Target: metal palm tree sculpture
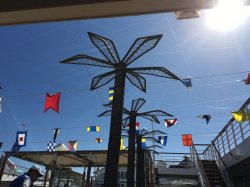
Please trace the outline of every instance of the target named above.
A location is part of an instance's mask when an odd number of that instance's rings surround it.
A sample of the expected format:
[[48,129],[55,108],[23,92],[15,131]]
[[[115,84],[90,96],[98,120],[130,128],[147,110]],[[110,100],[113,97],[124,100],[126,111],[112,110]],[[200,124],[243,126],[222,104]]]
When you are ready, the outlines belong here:
[[[155,110],[146,112],[142,112],[140,113],[138,112],[140,108],[144,105],[146,101],[142,98],[138,98],[140,99],[136,99],[132,100],[131,111],[127,110],[129,109],[123,108],[123,113],[129,116],[123,119],[123,127],[129,126],[129,130],[128,132],[129,136],[128,151],[128,155],[127,176],[127,186],[130,187],[134,187],[134,175],[135,161],[134,163],[135,157],[135,142],[136,122],[136,118],[138,117],[142,117],[156,123],[160,123],[157,117],[158,116],[172,116],[172,115],[163,111],[159,110]],[[106,111],[99,115],[98,117],[102,116],[106,116],[111,114],[112,110],[106,110]],[[111,106],[109,105],[104,105],[107,106]]]
[[93,90],[103,86],[114,80],[114,94],[113,98],[111,119],[109,140],[106,166],[105,170],[104,185],[106,187],[117,186],[117,181],[118,173],[119,152],[122,124],[122,120],[125,86],[125,82],[126,78],[134,85],[141,90],[145,92],[146,90],[146,79],[138,74],[152,75],[181,81],[185,86],[191,86],[186,84],[191,82],[187,79],[181,79],[165,68],[161,67],[150,67],[128,68],[129,65],[149,51],[153,49],[158,43],[162,36],[161,34],[152,36],[137,38],[128,51],[122,59],[119,56],[116,48],[112,40],[103,37],[89,32],[88,34],[92,42],[104,56],[106,60],[101,59],[82,54],[77,55],[62,61],[59,63],[105,67],[113,70],[97,76],[92,79],[91,90]]
[[145,145],[143,148],[142,145],[142,139],[149,140],[156,142],[158,142],[158,140],[151,136],[159,133],[160,134],[162,135],[167,134],[163,132],[158,130],[148,131],[144,129],[143,129],[141,130],[140,130],[136,137],[137,152],[136,173],[136,187],[145,187],[145,178],[144,161],[144,150],[148,149],[149,151],[151,147],[163,148],[161,146],[155,145],[148,147]]

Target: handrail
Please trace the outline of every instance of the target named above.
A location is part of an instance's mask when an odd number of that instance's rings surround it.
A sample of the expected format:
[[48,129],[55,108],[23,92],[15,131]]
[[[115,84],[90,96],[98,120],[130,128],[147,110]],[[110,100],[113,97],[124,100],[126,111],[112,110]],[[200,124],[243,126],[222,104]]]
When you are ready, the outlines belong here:
[[194,162],[199,174],[198,177],[199,175],[199,179],[201,183],[202,187],[209,187],[210,185],[207,177],[205,173],[205,171],[203,167],[200,159],[199,158],[198,154],[194,145],[193,144],[191,150],[193,153],[192,155],[194,156],[192,157],[194,160]]
[[225,169],[224,170],[220,170],[219,168],[219,170],[221,173],[224,179],[224,180],[226,183],[228,187],[234,187],[234,186],[229,176],[228,168],[227,167],[219,152],[216,147],[213,141],[211,142],[213,147],[216,152],[218,157],[221,161],[222,162]]

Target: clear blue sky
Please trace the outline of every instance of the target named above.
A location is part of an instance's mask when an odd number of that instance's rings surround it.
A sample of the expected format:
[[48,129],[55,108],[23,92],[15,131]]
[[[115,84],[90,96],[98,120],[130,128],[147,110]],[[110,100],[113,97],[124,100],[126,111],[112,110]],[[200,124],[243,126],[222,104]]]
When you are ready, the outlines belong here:
[[[147,82],[147,92],[144,93],[132,86],[127,82],[125,98],[125,107],[129,108],[132,100],[141,97],[147,101],[141,111],[160,109],[172,114],[179,119],[176,126],[167,129],[164,125],[164,118],[160,118],[161,124],[155,124],[154,128],[168,133],[169,137],[167,146],[161,151],[176,152],[187,152],[190,148],[182,146],[181,133],[192,133],[194,143],[209,143],[224,126],[232,116],[230,112],[239,108],[249,96],[250,87],[239,81],[247,77],[247,73],[233,73],[250,71],[250,41],[249,37],[250,29],[250,19],[236,29],[225,32],[220,32],[209,28],[206,24],[206,11],[202,11],[200,19],[176,20],[174,13],[149,15],[143,16],[52,23],[32,24],[0,27],[0,84],[3,88],[0,93],[3,98],[2,105],[2,112],[0,116],[0,141],[4,142],[0,152],[10,150],[16,138],[16,130],[28,130],[27,146],[20,151],[45,151],[47,147],[47,141],[53,140],[53,128],[62,128],[57,140],[58,143],[63,142],[68,146],[68,140],[79,140],[78,150],[107,149],[110,121],[109,117],[97,118],[99,114],[106,109],[101,105],[108,102],[108,87],[113,86],[113,82],[95,91],[90,91],[91,78],[107,71],[109,69],[95,67],[59,64],[59,61],[80,53],[100,58],[104,58],[91,42],[86,32],[92,32],[113,40],[122,58],[136,38],[151,35],[164,34],[157,47],[133,63],[131,67],[160,66],[167,68],[182,78],[190,77],[200,77],[212,75],[232,73],[232,75],[192,79],[193,89],[190,91],[179,82],[165,79],[146,76]],[[46,92],[54,93],[61,91],[60,110],[59,114],[51,110],[43,114]],[[86,127],[90,125],[98,125],[102,128],[100,133],[86,133]],[[210,114],[212,118],[208,126],[205,121],[196,117],[203,114]],[[151,122],[138,118],[142,128],[151,129]],[[100,146],[94,140],[99,136],[103,141]],[[22,124],[28,126],[23,128]]]

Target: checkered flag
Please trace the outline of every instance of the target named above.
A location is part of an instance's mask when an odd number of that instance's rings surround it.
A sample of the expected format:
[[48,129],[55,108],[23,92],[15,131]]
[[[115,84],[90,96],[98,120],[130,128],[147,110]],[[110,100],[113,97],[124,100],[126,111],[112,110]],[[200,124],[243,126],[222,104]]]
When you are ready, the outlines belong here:
[[50,152],[54,152],[55,150],[56,143],[52,141],[49,141],[47,145],[47,151]]

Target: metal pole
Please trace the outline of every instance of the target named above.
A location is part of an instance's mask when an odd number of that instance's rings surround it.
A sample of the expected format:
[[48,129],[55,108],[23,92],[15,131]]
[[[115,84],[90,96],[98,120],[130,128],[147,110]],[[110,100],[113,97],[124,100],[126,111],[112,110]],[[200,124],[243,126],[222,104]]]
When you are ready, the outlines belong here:
[[[155,181],[155,141],[153,141],[153,146],[154,144],[153,149],[154,149],[153,154],[153,175],[152,173],[153,176],[153,181],[152,182],[154,185]],[[153,122],[151,121],[152,130],[153,134],[152,132],[152,137],[155,138],[155,133],[153,132],[154,130]]]
[[141,186],[144,187],[145,187],[145,163],[144,158],[145,154],[144,156],[145,152],[144,150],[146,149],[141,149]]
[[[124,99],[125,87],[126,69],[121,67],[117,67],[116,70],[115,83],[114,90],[114,94],[112,106],[111,122],[110,127],[110,131],[108,149],[106,164],[105,171],[104,183],[104,187],[116,187],[118,182],[116,179],[118,179],[118,166],[119,162],[120,146],[121,133],[122,125],[123,107]],[[126,65],[121,62],[119,64],[120,66],[124,66]]]
[[43,187],[46,187],[47,180],[48,176],[48,172],[49,170],[46,166],[46,172],[44,178],[44,182]]
[[5,166],[8,159],[8,156],[5,154],[3,157],[2,168],[1,166],[0,175],[0,181],[2,181],[2,177],[4,173]]
[[57,154],[55,153],[52,163],[51,172],[51,174],[49,182],[49,187],[52,187],[53,185],[54,175],[54,171],[56,168],[56,166]]
[[127,173],[127,187],[134,187],[134,183],[135,173],[134,175],[135,167],[135,142],[136,120],[136,114],[132,114],[130,115],[129,132],[129,137],[128,152],[128,156]]
[[141,187],[141,162],[142,164],[141,159],[142,145],[141,140],[142,142],[142,138],[139,134],[137,137],[137,156],[136,171],[136,187]]
[[91,169],[91,165],[89,162],[88,167],[87,174],[87,178],[86,182],[88,187],[90,186],[90,181]]

